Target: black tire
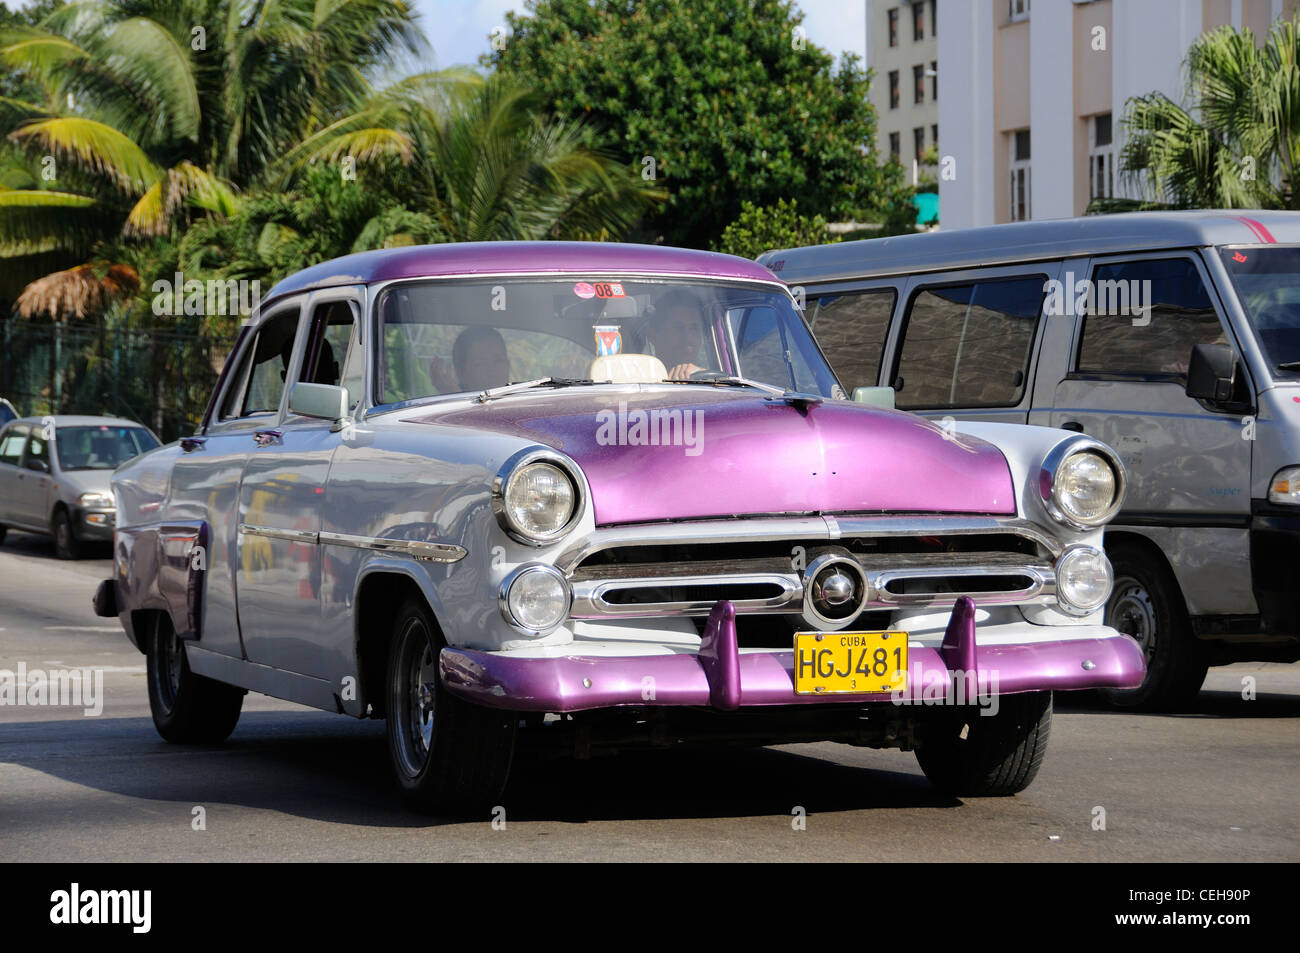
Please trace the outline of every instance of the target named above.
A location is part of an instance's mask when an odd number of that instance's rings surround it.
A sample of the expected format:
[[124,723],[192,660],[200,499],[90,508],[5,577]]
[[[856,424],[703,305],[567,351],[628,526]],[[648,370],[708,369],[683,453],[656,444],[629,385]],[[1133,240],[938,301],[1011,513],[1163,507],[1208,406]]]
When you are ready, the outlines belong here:
[[7,527],[0,523],[0,544],[4,544],[3,543],[7,535]]
[[150,706],[156,729],[167,742],[183,744],[214,744],[224,741],[236,727],[241,711],[245,690],[195,674],[189,668],[182,640],[177,639],[167,616],[161,612],[154,615],[155,622],[147,650],[147,677]]
[[60,559],[73,560],[81,558],[82,548],[81,542],[76,536],[75,530],[69,517],[67,510],[60,506],[55,512],[51,524],[51,531],[54,537],[56,554]]
[[460,700],[444,688],[438,676],[438,656],[445,643],[432,616],[422,599],[406,600],[397,613],[391,638],[386,686],[386,726],[390,757],[405,804],[415,811],[432,814],[458,814],[493,806],[504,790],[512,762],[518,714],[485,708]]
[[1181,592],[1172,574],[1161,560],[1139,546],[1120,542],[1106,548],[1114,570],[1115,585],[1105,611],[1105,623],[1135,638],[1143,649],[1148,671],[1141,687],[1130,690],[1107,689],[1102,691],[1103,698],[1115,708],[1140,710],[1158,710],[1180,707],[1193,702],[1208,672],[1208,653],[1204,644],[1195,638]]
[[971,709],[965,717],[945,718],[927,726],[918,741],[917,758],[927,778],[942,791],[955,797],[986,797],[1014,795],[1028,787],[1038,772],[1046,752],[1053,709],[1051,692],[1000,696],[997,714],[985,717],[978,709]]

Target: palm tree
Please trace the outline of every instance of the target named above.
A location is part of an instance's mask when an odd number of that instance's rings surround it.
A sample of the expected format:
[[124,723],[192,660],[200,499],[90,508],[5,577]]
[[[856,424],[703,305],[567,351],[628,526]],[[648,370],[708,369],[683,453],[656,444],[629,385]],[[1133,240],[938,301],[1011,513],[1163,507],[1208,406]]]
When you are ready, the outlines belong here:
[[1122,122],[1130,134],[1120,157],[1124,176],[1146,197],[1145,207],[1300,208],[1296,163],[1300,156],[1300,23],[1299,19],[1275,23],[1261,49],[1250,30],[1237,31],[1225,26],[1200,36],[1190,48],[1186,62],[1192,109],[1184,109],[1159,92],[1130,99]]
[[19,151],[0,154],[0,182],[15,181],[18,187],[0,188],[0,257],[21,268],[21,259],[56,249],[80,261],[98,244],[170,233],[196,212],[229,215],[237,205],[236,192],[259,182],[269,165],[304,137],[364,104],[372,92],[368,77],[403,50],[414,52],[423,44],[410,5],[399,0],[90,0],[58,9],[38,27],[14,27],[0,37],[0,62],[21,74],[40,95],[34,101],[0,98],[0,130]]

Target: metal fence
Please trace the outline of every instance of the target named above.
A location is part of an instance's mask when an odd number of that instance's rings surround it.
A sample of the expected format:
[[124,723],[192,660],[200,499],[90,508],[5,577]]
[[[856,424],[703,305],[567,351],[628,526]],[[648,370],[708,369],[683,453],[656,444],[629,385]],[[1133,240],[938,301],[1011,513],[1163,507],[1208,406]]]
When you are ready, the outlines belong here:
[[185,328],[117,328],[29,321],[9,316],[0,316],[0,392],[22,415],[85,414],[121,416],[147,425],[166,442],[191,432],[201,418],[217,375],[236,338],[218,338]]

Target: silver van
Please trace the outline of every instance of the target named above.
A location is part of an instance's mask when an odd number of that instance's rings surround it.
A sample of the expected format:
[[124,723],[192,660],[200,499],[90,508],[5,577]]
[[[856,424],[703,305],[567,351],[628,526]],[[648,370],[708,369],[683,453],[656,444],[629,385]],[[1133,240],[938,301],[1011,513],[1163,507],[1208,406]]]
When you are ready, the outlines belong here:
[[892,388],[895,405],[933,419],[999,421],[1064,428],[1086,433],[1116,449],[1127,467],[1128,489],[1123,509],[1106,530],[1105,544],[1116,575],[1105,621],[1139,640],[1148,659],[1148,677],[1140,689],[1108,693],[1117,706],[1157,708],[1183,703],[1200,690],[1208,665],[1247,660],[1295,661],[1300,650],[1300,212],[1197,211],[1123,214],[935,232],[770,252],[758,259],[792,287],[822,348],[846,388]]

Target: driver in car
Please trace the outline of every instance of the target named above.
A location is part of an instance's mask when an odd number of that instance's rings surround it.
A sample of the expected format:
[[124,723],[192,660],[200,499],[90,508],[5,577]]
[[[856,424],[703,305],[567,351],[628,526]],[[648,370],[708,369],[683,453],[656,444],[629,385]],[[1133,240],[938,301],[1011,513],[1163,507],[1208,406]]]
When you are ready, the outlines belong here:
[[699,363],[705,316],[699,300],[691,293],[678,289],[667,293],[657,300],[654,315],[646,331],[647,338],[654,354],[661,359],[668,371],[668,380],[688,380],[692,374],[707,369]]
[[446,359],[437,357],[431,361],[429,370],[432,383],[443,394],[467,391],[480,391],[508,384],[510,377],[510,363],[505,341],[496,329],[485,325],[473,325],[461,331],[453,346],[452,367],[448,368]]

